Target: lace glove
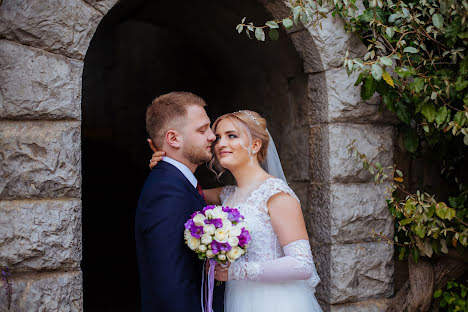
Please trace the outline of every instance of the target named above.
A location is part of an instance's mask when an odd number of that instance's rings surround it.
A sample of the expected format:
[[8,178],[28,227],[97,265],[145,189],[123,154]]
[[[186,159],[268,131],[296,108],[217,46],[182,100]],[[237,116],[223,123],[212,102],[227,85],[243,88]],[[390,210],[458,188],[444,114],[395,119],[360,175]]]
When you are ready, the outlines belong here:
[[228,273],[228,280],[252,280],[266,282],[284,282],[294,280],[306,280],[311,278],[316,272],[310,247],[308,240],[297,240],[283,247],[285,256],[277,259],[263,262],[235,262],[231,264]]

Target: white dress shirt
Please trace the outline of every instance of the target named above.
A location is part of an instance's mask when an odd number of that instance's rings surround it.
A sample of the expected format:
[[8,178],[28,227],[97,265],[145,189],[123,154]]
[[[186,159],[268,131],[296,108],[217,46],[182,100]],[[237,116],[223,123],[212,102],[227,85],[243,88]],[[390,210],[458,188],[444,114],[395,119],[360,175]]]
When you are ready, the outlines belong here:
[[190,169],[185,165],[178,161],[171,158],[167,156],[163,156],[162,161],[164,161],[175,166],[176,168],[180,170],[189,181],[196,189],[198,182],[196,178]]

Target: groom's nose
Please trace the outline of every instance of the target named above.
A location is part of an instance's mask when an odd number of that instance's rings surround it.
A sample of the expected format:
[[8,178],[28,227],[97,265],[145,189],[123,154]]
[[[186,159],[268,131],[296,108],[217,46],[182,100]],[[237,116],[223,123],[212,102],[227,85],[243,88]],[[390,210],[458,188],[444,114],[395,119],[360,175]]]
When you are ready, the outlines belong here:
[[208,140],[209,142],[213,142],[216,138],[216,137],[210,128],[209,130],[208,128],[209,133],[208,134]]

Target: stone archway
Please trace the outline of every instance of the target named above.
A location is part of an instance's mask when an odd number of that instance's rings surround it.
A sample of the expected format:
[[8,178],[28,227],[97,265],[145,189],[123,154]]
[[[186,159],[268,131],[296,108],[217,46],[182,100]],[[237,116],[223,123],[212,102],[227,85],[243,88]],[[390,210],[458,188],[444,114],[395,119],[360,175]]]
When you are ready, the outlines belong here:
[[[0,177],[0,267],[8,266],[13,276],[13,307],[22,310],[82,310],[81,235],[81,158],[80,134],[81,120],[81,93],[83,61],[96,28],[107,11],[114,6],[116,0],[48,0],[44,1],[4,0],[0,8],[0,109]],[[356,54],[363,53],[363,48],[355,39],[344,32],[339,20],[329,19],[323,21],[322,29],[313,27],[296,28],[289,32],[289,37],[303,61],[303,74],[298,81],[291,80],[289,86],[295,96],[288,98],[288,123],[283,122],[273,135],[280,138],[280,151],[288,177],[303,201],[304,211],[311,234],[314,254],[322,281],[316,292],[326,311],[382,310],[385,298],[392,294],[393,249],[386,244],[372,241],[368,231],[372,228],[392,236],[393,225],[379,191],[374,187],[370,177],[356,164],[348,160],[345,146],[355,138],[359,148],[385,165],[392,162],[392,130],[390,125],[383,125],[377,102],[361,103],[358,89],[353,86],[355,77],[348,77],[340,67],[341,58],[347,49]],[[273,15],[279,17],[284,15],[284,4],[280,1],[265,1],[261,4]],[[290,138],[302,133],[300,144],[291,144]],[[0,301],[2,305],[8,300],[2,291]],[[243,108],[232,103],[231,108]],[[276,120],[274,115],[266,117]]]

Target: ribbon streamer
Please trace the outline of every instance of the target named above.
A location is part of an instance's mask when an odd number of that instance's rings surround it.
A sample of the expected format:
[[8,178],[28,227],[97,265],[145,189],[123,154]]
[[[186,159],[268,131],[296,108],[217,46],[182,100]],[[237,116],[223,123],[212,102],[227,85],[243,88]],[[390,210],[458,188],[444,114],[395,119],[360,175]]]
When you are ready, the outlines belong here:
[[202,296],[201,300],[202,310],[204,312],[213,312],[212,305],[213,301],[214,281],[214,277],[216,262],[217,261],[213,259],[209,259],[209,269],[207,273],[206,285],[205,282],[205,262],[203,266],[202,289]]

